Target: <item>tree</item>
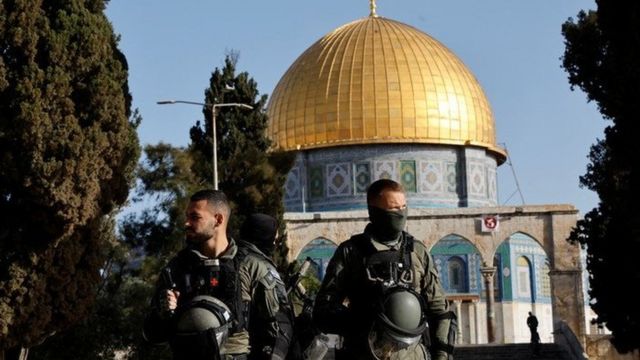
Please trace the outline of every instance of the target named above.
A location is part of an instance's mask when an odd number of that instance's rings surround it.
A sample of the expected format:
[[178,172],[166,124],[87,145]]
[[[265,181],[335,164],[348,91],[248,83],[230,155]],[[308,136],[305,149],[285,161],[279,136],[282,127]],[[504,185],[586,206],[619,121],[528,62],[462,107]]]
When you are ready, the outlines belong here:
[[[218,167],[220,179],[220,187],[227,195],[232,203],[231,232],[237,239],[237,231],[247,215],[257,212],[267,213],[277,218],[280,225],[280,236],[277,258],[281,270],[286,269],[286,236],[283,218],[284,210],[283,200],[286,177],[293,163],[295,154],[269,150],[272,143],[266,134],[268,119],[264,110],[267,100],[267,95],[259,96],[256,82],[245,72],[236,75],[235,70],[238,55],[232,53],[226,57],[224,68],[213,71],[209,87],[205,92],[205,103],[211,104],[226,103],[241,103],[251,105],[254,109],[250,111],[236,107],[222,107],[217,109],[217,121]],[[205,120],[203,128],[199,122],[191,128],[190,134],[192,142],[190,148],[195,161],[194,172],[200,179],[212,179],[212,111],[212,107],[204,107],[203,112]]]
[[172,358],[168,346],[162,347],[153,346],[145,342],[142,336],[142,326],[160,269],[183,245],[184,210],[188,200],[188,195],[200,187],[191,170],[193,163],[187,150],[162,143],[145,146],[145,157],[137,170],[138,186],[133,202],[141,201],[146,197],[156,204],[138,214],[128,214],[121,222],[117,238],[109,243],[107,260],[104,266],[96,303],[89,315],[75,327],[54,337],[32,351],[32,357],[37,360],[112,359],[119,355],[129,359],[139,359],[168,360]]
[[[252,110],[235,107],[220,107],[216,109],[216,124],[219,188],[227,194],[232,208],[229,230],[232,236],[237,238],[237,231],[247,215],[256,212],[267,213],[279,219],[281,230],[285,230],[282,216],[284,212],[283,199],[284,184],[294,159],[294,154],[282,152],[271,148],[271,141],[266,134],[268,120],[264,110],[268,96],[259,94],[256,82],[245,72],[236,74],[237,55],[231,54],[226,57],[223,69],[216,68],[212,74],[209,87],[205,91],[204,104],[239,103],[250,105]],[[198,121],[190,129],[191,142],[187,148],[177,148],[167,144],[161,144],[145,147],[146,160],[137,173],[140,181],[139,197],[153,197],[158,205],[138,216],[129,218],[123,225],[125,238],[134,245],[144,247],[146,255],[164,259],[176,253],[183,245],[184,210],[187,205],[189,196],[197,190],[212,187],[213,179],[212,151],[213,147],[211,106],[204,106],[203,111],[204,121]],[[286,254],[286,241],[280,241],[280,252]],[[281,239],[285,237],[284,231],[280,231]]]
[[150,274],[145,268],[136,266],[136,252],[125,243],[115,238],[110,242],[109,255],[102,272],[102,281],[99,287],[96,302],[87,318],[83,319],[71,329],[50,338],[42,345],[32,349],[30,357],[37,360],[84,359],[108,360],[117,358],[167,360],[172,359],[168,347],[154,347],[144,342],[140,329],[145,315],[145,310],[154,291],[153,283],[144,280]]
[[[190,130],[192,142],[186,149],[161,143],[144,147],[145,158],[137,170],[138,186],[135,198],[153,201],[154,205],[141,213],[127,216],[120,225],[118,246],[111,247],[109,266],[105,266],[104,286],[100,287],[97,305],[89,318],[82,322],[80,326],[45,344],[34,353],[36,359],[48,360],[59,359],[111,359],[118,350],[126,350],[126,357],[132,359],[171,359],[166,347],[150,347],[141,337],[141,316],[146,313],[149,299],[161,267],[184,246],[184,213],[191,194],[203,188],[212,188],[212,138],[210,109],[204,108],[204,121],[196,123]],[[265,132],[267,119],[264,113],[265,96],[259,96],[256,83],[245,73],[235,74],[235,56],[228,56],[222,69],[215,69],[211,77],[210,88],[205,91],[205,103],[239,102],[251,105],[255,109],[218,108],[217,123],[220,188],[229,196],[233,209],[231,230],[236,230],[245,215],[255,211],[261,211],[277,216],[282,214],[282,194],[285,177],[293,162],[293,155],[272,151]],[[79,339],[84,339],[81,346],[72,352],[66,350]],[[280,251],[286,255],[286,243],[281,242]]]
[[597,11],[579,12],[576,22],[571,18],[562,27],[566,47],[562,63],[568,74],[572,89],[577,86],[586,92],[589,101],[595,101],[604,118],[612,123],[605,128],[604,138],[597,141],[591,148],[586,174],[580,178],[581,185],[597,192],[600,199],[598,206],[585,215],[584,219],[580,220],[570,236],[570,241],[581,243],[587,249],[587,267],[590,274],[590,286],[591,306],[598,316],[597,322],[605,324],[612,332],[612,342],[621,353],[640,348],[640,314],[635,299],[629,295],[629,286],[640,283],[640,264],[637,260],[637,255],[640,251],[640,209],[637,203],[636,191],[640,186],[640,143],[635,129],[640,115],[640,5],[634,1],[628,3],[597,1]]
[[113,235],[113,216],[127,198],[139,152],[136,128],[140,118],[131,112],[131,98],[128,87],[126,59],[117,47],[118,40],[104,14],[104,0],[39,1],[35,0],[0,0],[0,359],[6,349],[33,346],[87,316],[96,294],[105,255],[105,245]]

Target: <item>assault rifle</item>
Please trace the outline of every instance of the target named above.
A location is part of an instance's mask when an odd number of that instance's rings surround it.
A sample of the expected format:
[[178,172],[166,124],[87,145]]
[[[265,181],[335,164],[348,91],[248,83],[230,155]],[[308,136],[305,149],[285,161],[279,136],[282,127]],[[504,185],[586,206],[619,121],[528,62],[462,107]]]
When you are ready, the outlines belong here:
[[303,301],[307,299],[306,291],[301,283],[302,279],[305,275],[309,268],[312,263],[316,263],[309,257],[307,257],[302,264],[299,270],[295,274],[290,277],[286,287],[288,296],[293,290]]
[[328,338],[315,327],[312,320],[312,315],[314,299],[308,295],[301,281],[312,264],[317,265],[310,257],[307,257],[298,271],[290,277],[287,286],[287,292],[288,296],[292,291],[302,302],[302,309],[300,313],[296,318],[294,328],[297,329],[297,340],[303,353],[302,358],[306,360],[320,360],[324,358],[329,349],[328,342]]

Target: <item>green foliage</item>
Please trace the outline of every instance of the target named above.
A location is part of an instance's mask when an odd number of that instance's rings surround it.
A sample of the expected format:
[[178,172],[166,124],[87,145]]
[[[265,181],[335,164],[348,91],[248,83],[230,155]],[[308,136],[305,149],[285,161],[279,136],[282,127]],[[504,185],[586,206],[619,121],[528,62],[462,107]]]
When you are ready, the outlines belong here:
[[138,194],[139,198],[149,197],[157,203],[151,208],[144,210],[142,214],[129,216],[123,222],[121,232],[125,241],[132,247],[143,247],[147,255],[161,258],[166,260],[177,252],[184,244],[184,238],[183,225],[185,221],[184,212],[191,194],[202,187],[202,183],[192,171],[194,165],[193,156],[186,150],[161,143],[159,144],[146,146],[144,150],[146,156],[144,161],[138,170],[139,185]]
[[640,4],[633,2],[615,2],[597,1],[598,11],[580,12],[576,21],[569,19],[562,28],[566,46],[563,63],[572,87],[577,86],[586,92],[589,100],[596,102],[605,119],[613,123],[605,129],[604,139],[598,140],[591,148],[586,174],[580,178],[581,185],[597,192],[600,199],[599,206],[586,214],[571,234],[570,241],[578,242],[587,248],[587,267],[590,273],[590,287],[591,305],[598,316],[597,322],[605,324],[612,331],[614,344],[619,351],[624,352],[640,348],[640,313],[635,299],[628,294],[629,286],[640,283],[640,263],[636,258],[640,250],[640,209],[635,192],[640,186],[640,145],[636,131],[640,108]]
[[[52,339],[31,353],[34,359],[112,359],[116,353],[129,359],[170,359],[170,353],[166,347],[150,346],[141,339],[142,322],[161,267],[184,246],[184,214],[190,194],[204,188],[212,188],[212,162],[211,113],[205,110],[204,130],[197,123],[191,130],[192,144],[185,149],[162,143],[144,147],[145,158],[138,168],[138,183],[136,200],[151,200],[155,205],[138,214],[127,216],[120,225],[120,240],[108,250],[109,256],[96,307],[81,325]],[[234,102],[248,103],[254,107],[252,111],[234,108],[220,108],[217,118],[220,187],[230,198],[233,209],[231,231],[233,235],[246,214],[258,211],[280,216],[282,230],[282,194],[285,177],[292,163],[292,155],[269,151],[270,143],[265,133],[267,119],[263,109],[267,98],[258,94],[256,83],[244,73],[235,76],[235,63],[228,57],[223,69],[214,71],[207,94],[218,91],[224,97],[204,99],[209,103]],[[280,246],[281,251],[286,253],[286,246]],[[226,89],[233,83],[235,90]]]
[[61,333],[49,339],[44,345],[31,349],[31,358],[38,360],[71,359],[115,359],[117,354],[122,358],[132,359],[136,358],[171,359],[168,347],[153,347],[145,343],[140,330],[144,315],[144,311],[153,292],[152,279],[148,279],[146,274],[136,271],[132,272],[128,265],[131,261],[131,253],[123,243],[117,242],[112,246],[100,289],[98,294],[96,303],[89,316],[72,329]]
[[[268,120],[264,110],[267,100],[267,95],[259,95],[256,82],[245,72],[237,74],[235,69],[237,57],[232,54],[225,58],[225,66],[221,69],[215,69],[210,80],[210,86],[205,92],[205,102],[209,104],[232,103],[249,104],[253,110],[236,107],[217,107],[216,112],[216,130],[219,182],[219,187],[229,198],[232,204],[232,215],[229,228],[231,235],[236,238],[241,224],[249,214],[259,212],[269,214],[278,219],[280,227],[276,259],[281,269],[286,269],[286,237],[283,218],[284,211],[283,200],[286,177],[293,163],[294,154],[275,151],[270,151],[271,141],[266,135]],[[200,179],[213,180],[212,148],[212,107],[204,107],[203,112],[205,120],[202,127],[200,122],[191,128],[190,134],[192,142],[190,148],[194,161],[193,171]]]
[[[280,221],[280,238],[277,257],[284,265],[287,251],[282,215],[284,211],[282,200],[286,176],[293,163],[293,154],[271,150],[271,142],[266,135],[267,117],[264,109],[267,97],[258,93],[257,84],[246,72],[235,74],[235,56],[231,55],[225,59],[225,66],[221,69],[216,68],[212,74],[209,88],[205,90],[205,104],[240,103],[252,106],[252,110],[236,107],[217,107],[216,112],[216,123],[219,187],[230,198],[232,209],[229,230],[231,236],[237,238],[240,225],[248,214],[262,212],[273,215]],[[184,214],[190,195],[200,189],[213,187],[212,134],[212,107],[203,107],[204,122],[198,121],[190,130],[191,144],[186,148],[176,148],[166,144],[148,146],[144,149],[146,157],[138,172],[139,180],[138,197],[150,198],[157,202],[156,206],[146,210],[141,214],[128,217],[122,224],[122,235],[129,245],[143,247],[147,255],[155,256],[166,261],[184,245],[183,225],[185,221]]]
[[113,238],[113,213],[126,201],[139,151],[135,128],[139,122],[138,116],[130,112],[131,100],[128,88],[126,60],[117,47],[117,38],[103,12],[105,3],[100,0],[39,1],[35,0],[0,0],[0,304],[0,350],[16,346],[28,347],[86,317],[95,298],[105,254],[103,246]]

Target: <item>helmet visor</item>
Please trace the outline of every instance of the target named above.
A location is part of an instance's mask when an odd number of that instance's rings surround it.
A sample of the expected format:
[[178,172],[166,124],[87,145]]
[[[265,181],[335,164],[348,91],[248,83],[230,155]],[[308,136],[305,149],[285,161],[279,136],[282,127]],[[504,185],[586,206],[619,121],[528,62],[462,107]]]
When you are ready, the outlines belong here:
[[382,360],[390,359],[393,354],[399,351],[417,343],[420,339],[421,335],[408,336],[405,334],[400,334],[390,329],[374,325],[368,335],[368,342],[370,350],[375,359]]

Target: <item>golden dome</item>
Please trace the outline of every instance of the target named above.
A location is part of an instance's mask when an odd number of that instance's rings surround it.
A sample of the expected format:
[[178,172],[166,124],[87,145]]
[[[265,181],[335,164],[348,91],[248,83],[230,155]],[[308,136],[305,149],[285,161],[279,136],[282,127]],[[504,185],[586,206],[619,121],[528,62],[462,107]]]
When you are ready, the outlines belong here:
[[290,67],[275,87],[268,106],[269,133],[276,146],[288,150],[321,148],[343,145],[385,143],[414,143],[467,145],[484,147],[496,155],[501,164],[507,153],[496,145],[494,121],[489,103],[478,82],[462,62],[441,43],[415,28],[399,22],[375,16],[370,16],[339,27],[320,39],[303,53]]

